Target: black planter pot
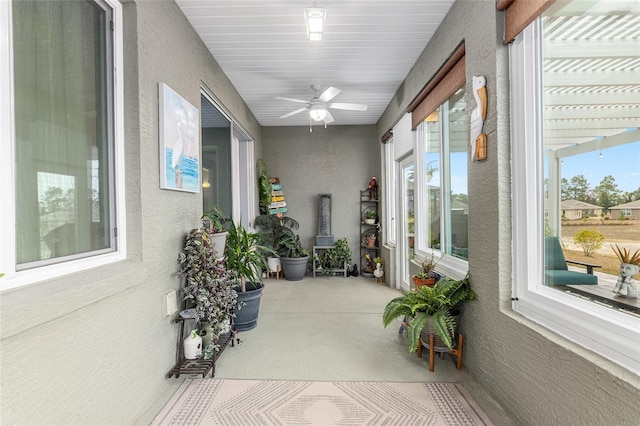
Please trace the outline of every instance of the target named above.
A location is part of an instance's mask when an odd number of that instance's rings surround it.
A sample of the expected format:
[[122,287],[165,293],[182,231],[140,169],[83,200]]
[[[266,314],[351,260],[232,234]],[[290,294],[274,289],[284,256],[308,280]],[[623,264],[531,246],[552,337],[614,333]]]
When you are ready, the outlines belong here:
[[246,292],[242,292],[240,288],[236,289],[238,296],[238,303],[244,302],[243,306],[235,311],[236,316],[234,321],[236,330],[239,331],[246,331],[256,327],[259,310],[260,301],[264,285],[263,283],[246,282]]
[[284,275],[287,280],[294,281],[302,280],[306,273],[309,256],[303,256],[305,257],[293,258],[281,257],[282,270]]

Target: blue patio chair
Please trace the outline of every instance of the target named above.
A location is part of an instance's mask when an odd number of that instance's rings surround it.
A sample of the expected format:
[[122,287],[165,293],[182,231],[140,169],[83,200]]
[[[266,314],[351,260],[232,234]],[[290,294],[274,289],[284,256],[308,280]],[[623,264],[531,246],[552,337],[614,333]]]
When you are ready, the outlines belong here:
[[[545,237],[545,284],[549,286],[576,285],[598,285],[598,280],[597,276],[593,275],[593,268],[602,267],[599,265],[565,259],[558,237]],[[581,265],[587,267],[587,273],[569,271],[566,263]]]

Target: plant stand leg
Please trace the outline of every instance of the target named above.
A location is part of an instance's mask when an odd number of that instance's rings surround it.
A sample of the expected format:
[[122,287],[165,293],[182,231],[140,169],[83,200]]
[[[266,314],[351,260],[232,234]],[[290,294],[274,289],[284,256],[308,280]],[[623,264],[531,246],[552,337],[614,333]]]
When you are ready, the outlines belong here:
[[435,357],[434,344],[435,344],[433,335],[429,335],[429,368],[430,372],[434,372],[435,362]]
[[463,345],[463,336],[460,332],[458,340],[458,348],[455,350],[457,359],[457,369],[460,370],[462,369],[462,365]]

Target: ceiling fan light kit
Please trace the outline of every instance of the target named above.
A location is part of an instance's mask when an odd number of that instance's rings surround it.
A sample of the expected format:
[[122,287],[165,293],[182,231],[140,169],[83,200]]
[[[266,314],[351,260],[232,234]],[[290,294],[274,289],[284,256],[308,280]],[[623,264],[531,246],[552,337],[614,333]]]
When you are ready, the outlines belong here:
[[341,90],[334,87],[330,87],[320,93],[321,87],[315,84],[311,86],[316,93],[314,97],[308,101],[293,98],[283,97],[276,97],[276,99],[292,102],[306,104],[306,106],[295,110],[281,116],[281,119],[287,118],[307,110],[309,111],[310,120],[320,122],[324,122],[325,126],[330,123],[334,122],[334,118],[328,110],[328,108],[353,111],[366,111],[368,106],[363,104],[345,103],[334,103],[326,104],[333,98],[340,94]]
[[307,29],[307,33],[309,41],[321,41],[323,33],[323,26],[326,16],[326,9],[318,8],[314,7],[305,9],[304,15]]
[[323,121],[325,118],[327,114],[327,110],[321,105],[312,105],[312,106],[309,113],[310,113],[310,117],[315,121]]

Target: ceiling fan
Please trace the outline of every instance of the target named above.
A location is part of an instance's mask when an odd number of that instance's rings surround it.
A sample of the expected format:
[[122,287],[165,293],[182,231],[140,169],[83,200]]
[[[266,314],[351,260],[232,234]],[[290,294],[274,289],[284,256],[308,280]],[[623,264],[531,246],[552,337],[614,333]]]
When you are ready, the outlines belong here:
[[284,97],[276,97],[275,99],[307,104],[305,107],[295,110],[278,118],[284,119],[308,110],[310,118],[316,121],[323,121],[325,126],[335,120],[328,110],[328,108],[356,111],[366,111],[368,106],[363,104],[347,103],[327,103],[339,94],[342,90],[333,87],[329,87],[320,94],[321,87],[315,84],[310,86],[316,93],[314,97],[309,101]]

